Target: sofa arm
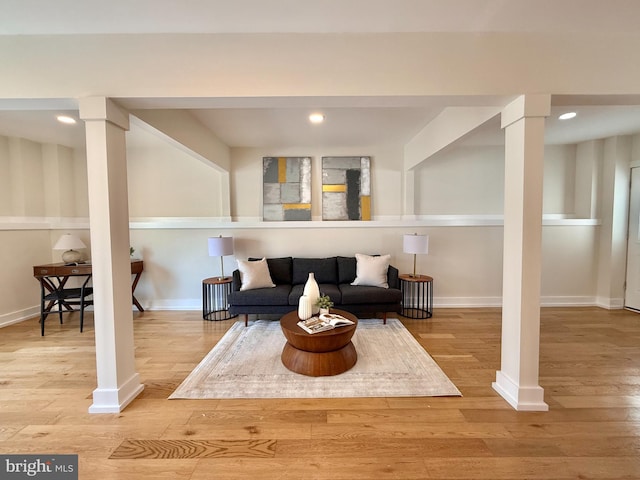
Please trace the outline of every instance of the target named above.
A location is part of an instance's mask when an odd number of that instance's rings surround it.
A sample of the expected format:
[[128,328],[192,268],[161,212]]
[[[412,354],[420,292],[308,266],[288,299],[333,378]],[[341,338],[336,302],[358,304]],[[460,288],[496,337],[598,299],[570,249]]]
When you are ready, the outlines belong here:
[[232,291],[240,291],[241,286],[242,284],[240,275],[240,271],[236,269],[233,273],[232,276]]
[[398,269],[390,265],[388,268],[388,274],[387,272],[388,282],[389,288],[400,289],[399,278],[399,273]]

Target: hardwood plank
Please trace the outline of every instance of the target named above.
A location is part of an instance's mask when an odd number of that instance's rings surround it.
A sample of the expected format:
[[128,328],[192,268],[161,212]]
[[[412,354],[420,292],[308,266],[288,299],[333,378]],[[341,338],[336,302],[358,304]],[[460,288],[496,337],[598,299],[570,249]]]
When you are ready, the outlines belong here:
[[327,423],[351,424],[353,423],[370,425],[377,423],[397,423],[401,422],[414,423],[424,422],[431,423],[442,423],[463,422],[464,418],[459,409],[444,408],[431,410],[394,409],[380,410],[354,410],[332,411],[327,413]]
[[161,438],[165,439],[234,440],[265,439],[283,439],[287,440],[291,439],[302,440],[312,438],[312,425],[307,425],[279,423],[280,422],[266,423],[228,424],[223,423],[217,424],[177,425],[171,425],[167,427]]
[[582,456],[631,457],[640,458],[640,431],[636,435],[627,437],[619,436],[614,437],[605,435],[598,436],[594,436],[588,439],[583,438],[577,439],[573,439],[569,442],[562,443],[559,447],[565,456],[575,457]]
[[410,438],[389,438],[382,442],[363,442],[362,440],[344,439],[301,441],[284,440],[278,441],[276,448],[276,455],[288,457],[295,456],[302,459],[306,458],[311,461],[320,454],[326,459],[348,459],[352,457],[354,451],[358,451],[358,456],[372,458],[394,458],[459,457],[475,457],[492,456],[491,452],[487,446],[481,439],[471,438]]
[[571,396],[560,396],[554,395],[555,400],[561,405],[566,408],[598,408],[609,407],[613,408],[632,407],[636,407],[640,408],[640,395],[593,395]]
[[[389,407],[393,409],[413,409],[417,408],[426,409],[450,409],[453,407],[457,409],[488,409],[492,410],[499,409],[511,410],[510,405],[489,386],[486,385],[481,387],[467,387],[462,390],[463,397],[414,397],[392,398],[388,399]],[[474,396],[474,390],[481,391],[482,395]],[[485,396],[488,392],[492,396]]]
[[623,421],[619,422],[593,422],[589,421],[581,422],[569,422],[555,423],[551,420],[549,423],[513,424],[501,424],[514,438],[547,438],[556,437],[564,439],[568,442],[574,442],[583,439],[590,442],[593,437],[613,437],[617,436],[624,437],[640,436],[640,422],[627,422]]
[[550,442],[546,439],[539,438],[535,439],[485,439],[484,441],[490,451],[492,452],[493,456],[502,457],[558,457],[565,456],[561,448],[557,445]]
[[469,479],[492,480],[533,479],[573,480],[585,478],[607,480],[613,479],[636,478],[640,468],[640,459],[625,457],[620,458],[594,457],[589,458],[581,457],[494,457],[496,458],[442,459],[425,459],[425,464],[428,474],[427,478],[440,479]]
[[320,451],[314,460],[304,459],[296,459],[282,460],[278,459],[260,460],[245,459],[200,460],[190,480],[208,480],[213,479],[238,480],[271,478],[281,480],[298,480],[303,479],[326,480],[366,480],[377,479],[384,480],[389,479],[416,480],[428,478],[423,460],[417,459],[361,458],[356,455],[352,458],[342,459],[338,462],[324,459]]
[[460,411],[468,421],[475,422],[487,422],[510,423],[516,422],[538,424],[564,422],[589,421],[593,422],[606,421],[620,421],[629,420],[631,415],[637,414],[634,409],[622,408],[587,408],[583,409],[556,409],[545,412],[521,412],[505,410],[500,411],[473,409],[465,409]]
[[109,459],[183,459],[224,457],[237,458],[269,458],[275,456],[275,440],[219,440],[215,441],[201,440],[150,440],[128,439],[118,446]]
[[[196,470],[198,459],[163,459],[159,461],[152,459],[118,460],[80,456],[79,461],[79,479],[90,478],[104,480],[136,480],[148,478],[156,480],[190,480]],[[208,478],[217,478],[211,476]]]
[[232,410],[204,410],[206,411],[195,410],[187,422],[191,425],[198,424],[240,424],[255,423],[274,422],[290,424],[305,424],[323,422],[327,422],[327,412],[322,410],[274,410],[260,411],[250,410],[246,411]]
[[393,438],[409,438],[414,439],[437,438],[491,438],[512,437],[512,433],[502,425],[488,423],[484,424],[480,423],[434,424],[423,423],[419,424],[410,424],[404,423],[398,424],[386,423],[371,425],[356,425],[352,424],[342,425],[313,425],[312,430],[312,439],[354,439],[385,440]]

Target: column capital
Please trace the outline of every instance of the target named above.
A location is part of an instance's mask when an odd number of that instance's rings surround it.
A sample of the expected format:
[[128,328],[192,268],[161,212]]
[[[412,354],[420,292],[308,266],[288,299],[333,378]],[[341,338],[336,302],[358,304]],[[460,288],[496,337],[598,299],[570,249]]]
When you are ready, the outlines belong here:
[[501,128],[505,128],[521,119],[531,117],[546,117],[550,115],[551,101],[551,96],[548,94],[529,94],[520,96],[504,107],[501,116]]
[[114,101],[106,97],[84,97],[79,99],[79,115],[82,120],[87,121],[107,121],[127,131],[129,130],[129,113],[116,104]]

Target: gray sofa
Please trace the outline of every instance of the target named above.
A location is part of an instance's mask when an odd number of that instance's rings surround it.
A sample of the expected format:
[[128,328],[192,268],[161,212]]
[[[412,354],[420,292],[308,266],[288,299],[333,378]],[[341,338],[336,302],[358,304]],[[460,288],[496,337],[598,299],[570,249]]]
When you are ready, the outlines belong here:
[[297,309],[299,300],[310,272],[313,272],[321,293],[329,296],[334,303],[334,308],[348,311],[359,317],[381,313],[386,324],[387,312],[401,313],[402,294],[399,287],[398,270],[390,265],[387,272],[388,288],[374,286],[350,285],[356,278],[357,262],[355,257],[344,257],[339,256],[324,258],[298,258],[288,257],[267,259],[268,268],[275,287],[241,291],[241,276],[238,269],[233,272],[232,291],[228,297],[230,315],[244,315],[245,325],[249,314],[284,314]]

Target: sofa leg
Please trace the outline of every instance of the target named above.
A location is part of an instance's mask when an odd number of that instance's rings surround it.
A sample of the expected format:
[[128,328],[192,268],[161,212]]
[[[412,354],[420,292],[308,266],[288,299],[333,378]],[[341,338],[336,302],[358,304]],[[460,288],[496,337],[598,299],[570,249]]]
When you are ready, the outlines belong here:
[[244,319],[245,327],[248,326],[248,314],[244,314]]
[[383,312],[383,324],[386,325],[387,319],[387,313],[385,312]]

